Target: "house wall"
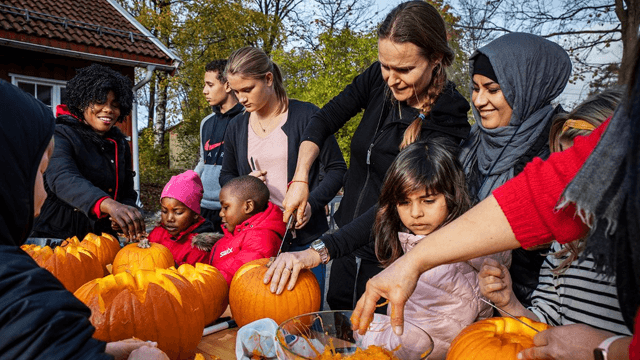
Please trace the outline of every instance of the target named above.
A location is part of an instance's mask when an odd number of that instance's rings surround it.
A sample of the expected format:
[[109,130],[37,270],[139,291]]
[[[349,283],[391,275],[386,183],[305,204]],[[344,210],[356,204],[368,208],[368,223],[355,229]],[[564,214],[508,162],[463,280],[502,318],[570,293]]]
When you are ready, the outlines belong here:
[[180,125],[172,127],[168,132],[169,134],[169,167],[172,169],[181,169],[179,170],[193,169],[197,162],[199,155],[195,154],[183,154],[184,151],[192,151],[189,149],[193,149],[192,145],[200,140],[197,135],[186,139],[184,136],[179,136],[177,129]]
[[[9,47],[0,45],[0,78],[11,83],[10,73],[34,77],[56,80],[67,81],[74,77],[77,69],[91,65],[93,62],[77,58],[67,57],[51,54],[37,52]],[[110,67],[128,77],[133,81],[135,80],[135,71],[133,67],[126,67],[112,64],[102,63],[102,64]],[[126,136],[131,136],[131,116],[128,116],[122,123],[116,124]]]

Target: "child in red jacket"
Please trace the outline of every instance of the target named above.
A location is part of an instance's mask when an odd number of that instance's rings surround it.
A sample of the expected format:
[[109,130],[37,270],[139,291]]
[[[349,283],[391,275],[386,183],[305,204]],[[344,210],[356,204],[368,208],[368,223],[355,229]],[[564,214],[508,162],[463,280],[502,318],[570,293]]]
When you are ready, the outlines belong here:
[[222,220],[224,236],[213,245],[210,264],[217,268],[223,275],[229,284],[236,271],[244,264],[252,260],[270,257],[276,255],[281,244],[286,225],[283,221],[283,214],[279,207],[268,201],[270,194],[266,185],[258,178],[247,175],[235,178],[226,183],[221,189],[219,198],[221,205],[220,216]]
[[197,173],[191,170],[187,170],[183,173],[172,177],[165,186],[161,195],[161,222],[149,235],[149,241],[164,245],[171,251],[177,266],[187,263],[193,265],[197,262],[208,262],[210,253],[191,243],[198,234],[213,236],[214,229],[212,223],[207,220],[200,215],[200,204],[203,194],[203,185]]

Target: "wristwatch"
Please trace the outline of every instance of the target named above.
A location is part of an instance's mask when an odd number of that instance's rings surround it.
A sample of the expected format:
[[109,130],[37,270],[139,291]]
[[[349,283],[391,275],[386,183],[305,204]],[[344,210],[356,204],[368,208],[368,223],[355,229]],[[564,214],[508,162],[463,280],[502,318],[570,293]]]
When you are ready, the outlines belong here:
[[329,255],[328,250],[325,245],[323,241],[319,239],[317,239],[311,243],[310,248],[317,252],[320,256],[323,264],[327,264],[330,258]]
[[594,350],[593,355],[594,353],[594,360],[608,360],[608,350],[611,344],[615,341],[621,338],[625,337],[626,336],[619,335],[618,336],[614,336],[606,339],[595,349]]

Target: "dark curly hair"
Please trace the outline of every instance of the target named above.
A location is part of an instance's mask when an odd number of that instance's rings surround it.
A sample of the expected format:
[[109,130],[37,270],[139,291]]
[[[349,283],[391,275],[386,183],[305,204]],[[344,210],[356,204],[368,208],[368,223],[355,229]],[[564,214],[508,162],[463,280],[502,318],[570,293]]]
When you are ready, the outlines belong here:
[[94,64],[78,70],[77,75],[67,82],[66,87],[65,102],[72,114],[81,119],[84,119],[84,110],[93,103],[102,103],[106,102],[109,91],[113,91],[117,100],[120,104],[120,115],[115,122],[120,122],[131,113],[133,102],[132,82],[129,78],[108,67],[97,64]]

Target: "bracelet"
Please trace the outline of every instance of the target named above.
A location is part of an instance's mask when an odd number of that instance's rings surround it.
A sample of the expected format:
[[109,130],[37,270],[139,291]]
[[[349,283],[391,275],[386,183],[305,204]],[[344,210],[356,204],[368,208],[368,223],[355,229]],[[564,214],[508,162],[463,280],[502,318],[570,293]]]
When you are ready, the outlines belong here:
[[297,182],[303,183],[307,185],[308,185],[308,182],[307,181],[297,180],[293,180],[288,183],[287,184],[287,190],[288,190],[291,184]]

